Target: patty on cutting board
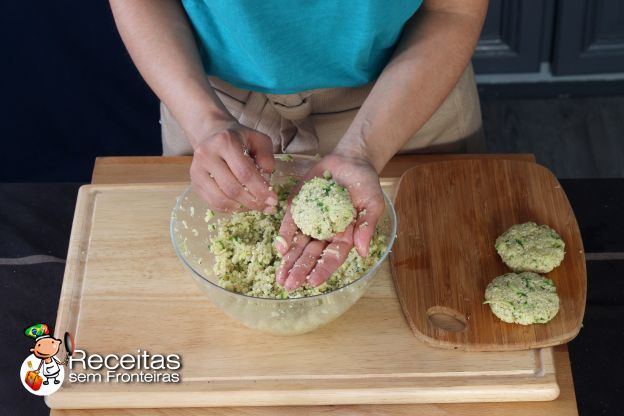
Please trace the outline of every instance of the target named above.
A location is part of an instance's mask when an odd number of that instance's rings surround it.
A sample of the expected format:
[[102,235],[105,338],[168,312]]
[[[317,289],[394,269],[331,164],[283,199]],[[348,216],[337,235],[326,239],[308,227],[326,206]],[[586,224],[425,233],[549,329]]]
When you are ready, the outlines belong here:
[[553,281],[549,279],[532,272],[523,272],[521,273],[509,273],[495,278],[487,287],[485,293],[485,303],[489,305],[495,315],[505,322],[525,325],[548,322],[556,315],[559,309],[559,298]]
[[565,243],[553,229],[546,225],[537,225],[534,221],[525,223],[513,225],[496,239],[495,247],[503,262],[515,272],[521,272],[525,271],[539,273],[548,273],[561,264],[565,254]]

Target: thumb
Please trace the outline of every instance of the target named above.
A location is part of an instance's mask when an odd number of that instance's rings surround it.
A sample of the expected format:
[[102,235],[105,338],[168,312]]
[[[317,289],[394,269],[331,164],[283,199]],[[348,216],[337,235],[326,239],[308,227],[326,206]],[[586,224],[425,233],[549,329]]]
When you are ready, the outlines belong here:
[[272,173],[275,166],[275,161],[272,142],[270,138],[266,135],[257,131],[251,130],[246,136],[245,143],[251,152],[257,165],[263,173]]

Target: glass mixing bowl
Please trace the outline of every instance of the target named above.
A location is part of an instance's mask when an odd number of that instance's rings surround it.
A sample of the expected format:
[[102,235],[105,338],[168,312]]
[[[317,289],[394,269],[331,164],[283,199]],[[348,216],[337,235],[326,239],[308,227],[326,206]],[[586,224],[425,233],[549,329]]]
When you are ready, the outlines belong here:
[[[253,297],[229,291],[218,285],[218,278],[213,272],[214,257],[209,249],[210,239],[215,232],[210,231],[204,219],[207,205],[202,198],[189,187],[179,197],[172,213],[170,227],[171,238],[176,253],[197,283],[205,292],[213,303],[229,316],[250,328],[276,335],[294,335],[308,332],[328,323],[342,314],[360,298],[369,286],[390,251],[396,235],[396,215],[389,197],[384,193],[386,208],[380,222],[381,232],[386,236],[387,246],[378,262],[357,280],[335,291],[308,297],[289,299],[273,299]],[[301,178],[316,161],[315,158],[304,156],[288,156],[277,155],[276,172],[273,176],[273,183],[277,184],[284,181],[290,176]],[[214,223],[230,214],[215,212],[209,223]]]

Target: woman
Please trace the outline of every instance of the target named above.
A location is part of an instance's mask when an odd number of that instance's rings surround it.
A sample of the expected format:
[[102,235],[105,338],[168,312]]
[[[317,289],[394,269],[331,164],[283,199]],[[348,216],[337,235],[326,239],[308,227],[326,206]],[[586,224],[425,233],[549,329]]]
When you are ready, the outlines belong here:
[[[470,151],[477,148],[482,136],[479,104],[469,60],[477,42],[487,8],[487,0],[297,0],[110,0],[117,27],[127,48],[141,74],[160,99],[164,154],[194,154],[190,172],[195,189],[217,210],[255,209],[274,214],[278,198],[264,179],[274,169],[274,152],[321,154],[322,158],[310,171],[307,177],[319,176],[327,169],[335,180],[347,188],[360,215],[355,224],[329,242],[313,240],[301,235],[295,239],[297,228],[287,211],[279,233],[287,243],[276,245],[284,259],[276,280],[291,291],[307,281],[315,286],[325,281],[342,263],[353,246],[365,257],[373,232],[384,206],[378,174],[396,152]],[[327,246],[331,255],[322,255]]]

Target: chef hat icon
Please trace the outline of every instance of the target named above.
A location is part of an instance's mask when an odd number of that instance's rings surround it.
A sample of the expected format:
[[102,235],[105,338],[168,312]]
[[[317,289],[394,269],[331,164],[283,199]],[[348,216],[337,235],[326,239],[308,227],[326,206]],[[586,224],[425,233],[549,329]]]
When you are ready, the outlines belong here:
[[48,326],[45,324],[35,324],[25,329],[25,335],[38,341],[38,340],[51,337]]

